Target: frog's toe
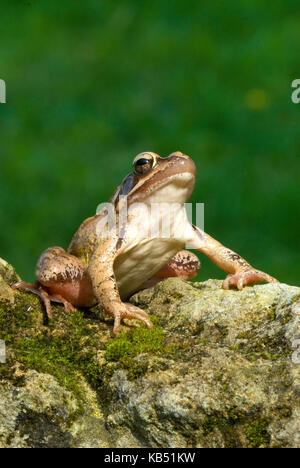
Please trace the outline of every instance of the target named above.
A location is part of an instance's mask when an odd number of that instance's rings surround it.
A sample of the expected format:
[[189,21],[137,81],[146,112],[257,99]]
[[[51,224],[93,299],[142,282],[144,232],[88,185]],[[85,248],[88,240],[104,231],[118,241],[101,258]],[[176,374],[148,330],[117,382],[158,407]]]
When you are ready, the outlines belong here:
[[149,328],[154,327],[149,318],[147,313],[143,310],[129,303],[120,303],[119,307],[112,309],[114,310],[107,311],[110,316],[114,318],[114,323],[113,332],[116,336],[120,329],[121,320],[124,319],[134,320],[138,320],[145,324]]
[[249,269],[233,274],[228,275],[223,282],[223,289],[229,289],[231,285],[235,287],[239,290],[243,289],[244,286],[250,285],[254,283],[263,282],[269,282],[271,283],[278,282],[276,279],[265,273],[261,271],[250,268]]
[[126,307],[127,311],[139,314],[140,315],[147,319],[149,318],[148,313],[142,309],[130,303],[126,303],[128,302],[124,303]]
[[148,328],[152,328],[153,326],[152,322],[151,322],[147,313],[143,310],[129,303],[125,303],[126,311],[122,311],[121,316],[122,319],[126,318],[129,319],[133,319],[138,320],[144,323]]
[[114,323],[113,332],[116,336],[118,334],[120,327],[121,318],[121,314],[118,312],[114,314]]
[[19,289],[23,289],[27,291],[29,291],[34,293],[37,291],[37,287],[38,287],[36,283],[32,284],[33,283],[28,283],[23,281],[19,281],[11,286],[13,290]]
[[49,295],[42,287],[38,281],[37,282],[33,284],[21,281],[13,285],[12,284],[12,289],[23,289],[36,295],[40,297],[40,298],[43,302],[45,306],[46,312],[49,319],[53,318],[52,312],[52,308],[50,299]]
[[64,307],[66,312],[71,312],[76,310],[76,309],[73,305],[73,304],[68,301],[62,296],[57,294],[58,295],[53,295],[49,296],[50,300],[56,302],[62,303]]

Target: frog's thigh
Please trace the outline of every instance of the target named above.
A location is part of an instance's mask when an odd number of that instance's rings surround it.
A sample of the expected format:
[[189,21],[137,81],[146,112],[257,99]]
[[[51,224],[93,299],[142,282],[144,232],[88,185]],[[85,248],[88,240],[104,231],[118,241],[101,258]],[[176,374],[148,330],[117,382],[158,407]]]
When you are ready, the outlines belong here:
[[80,259],[68,253],[63,249],[59,247],[54,247],[48,249],[43,253],[38,262],[36,271],[37,279],[41,285],[45,287],[50,295],[61,296],[75,306],[89,307],[95,303],[91,281],[84,265]]
[[185,250],[181,250],[163,267],[154,275],[153,279],[162,279],[170,277],[178,277],[184,280],[190,279],[195,277],[199,272],[201,265],[200,261],[197,256],[193,253]]

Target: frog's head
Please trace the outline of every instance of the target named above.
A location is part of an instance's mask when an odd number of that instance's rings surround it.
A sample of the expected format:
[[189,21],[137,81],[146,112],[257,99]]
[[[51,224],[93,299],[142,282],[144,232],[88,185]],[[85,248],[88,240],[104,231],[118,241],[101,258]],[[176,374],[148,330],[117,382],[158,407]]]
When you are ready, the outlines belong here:
[[175,203],[184,203],[188,200],[192,193],[194,188],[196,176],[196,168],[192,159],[188,156],[180,152],[175,152],[164,158],[152,152],[144,152],[139,154],[134,158],[133,165],[134,171],[124,179],[115,198],[119,198],[120,195],[127,196],[128,204],[139,202],[147,203],[158,203],[162,202]]

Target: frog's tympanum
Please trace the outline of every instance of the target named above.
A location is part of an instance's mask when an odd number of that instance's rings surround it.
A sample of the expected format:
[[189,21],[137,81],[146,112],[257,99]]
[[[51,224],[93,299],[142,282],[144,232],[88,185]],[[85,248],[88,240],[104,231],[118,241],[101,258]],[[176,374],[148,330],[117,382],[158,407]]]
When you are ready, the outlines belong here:
[[[52,318],[51,301],[62,303],[67,311],[75,307],[90,307],[99,303],[108,315],[114,318],[114,334],[119,331],[121,319],[136,319],[151,327],[147,312],[125,301],[135,292],[173,275],[187,280],[196,276],[200,268],[198,256],[182,248],[190,247],[206,255],[219,267],[229,274],[222,284],[226,290],[231,286],[241,289],[246,285],[261,281],[272,282],[277,281],[264,272],[256,270],[241,257],[215,240],[199,228],[189,223],[184,204],[193,192],[196,176],[196,168],[192,159],[178,151],[163,158],[152,152],[145,152],[138,155],[133,162],[134,171],[125,178],[110,200],[110,204],[115,210],[115,223],[109,223],[109,209],[105,207],[93,217],[84,221],[75,235],[67,251],[59,247],[53,247],[46,250],[39,259],[36,271],[37,280],[35,284],[17,283],[13,288],[23,288],[39,295],[45,305],[48,317]],[[168,217],[169,235],[160,237],[157,233],[157,226],[165,222]],[[150,215],[150,207],[161,205],[165,208],[154,210],[155,216]],[[172,205],[171,215],[166,213],[167,204]],[[148,230],[145,235],[145,225]]]

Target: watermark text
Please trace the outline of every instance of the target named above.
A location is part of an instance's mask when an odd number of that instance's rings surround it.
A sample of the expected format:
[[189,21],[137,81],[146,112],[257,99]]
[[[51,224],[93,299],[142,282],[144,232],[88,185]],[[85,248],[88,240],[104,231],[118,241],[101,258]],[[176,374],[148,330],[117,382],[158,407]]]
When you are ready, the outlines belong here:
[[6,103],[6,84],[4,80],[0,79],[0,103]]
[[291,99],[294,104],[298,104],[300,101],[300,79],[296,79],[292,82],[291,87],[296,89],[292,92]]
[[204,231],[204,203],[196,203],[196,211],[191,203],[170,203],[166,202],[149,204],[145,203],[137,203],[127,206],[127,197],[120,197],[117,209],[113,203],[103,203],[98,206],[97,211],[99,218],[96,230],[98,238],[108,238],[115,234],[120,239],[126,238],[129,239],[153,239],[157,238],[166,239],[179,239],[188,241],[194,237],[192,224]]
[[5,364],[6,362],[6,346],[4,341],[2,340],[0,340],[0,364]]

